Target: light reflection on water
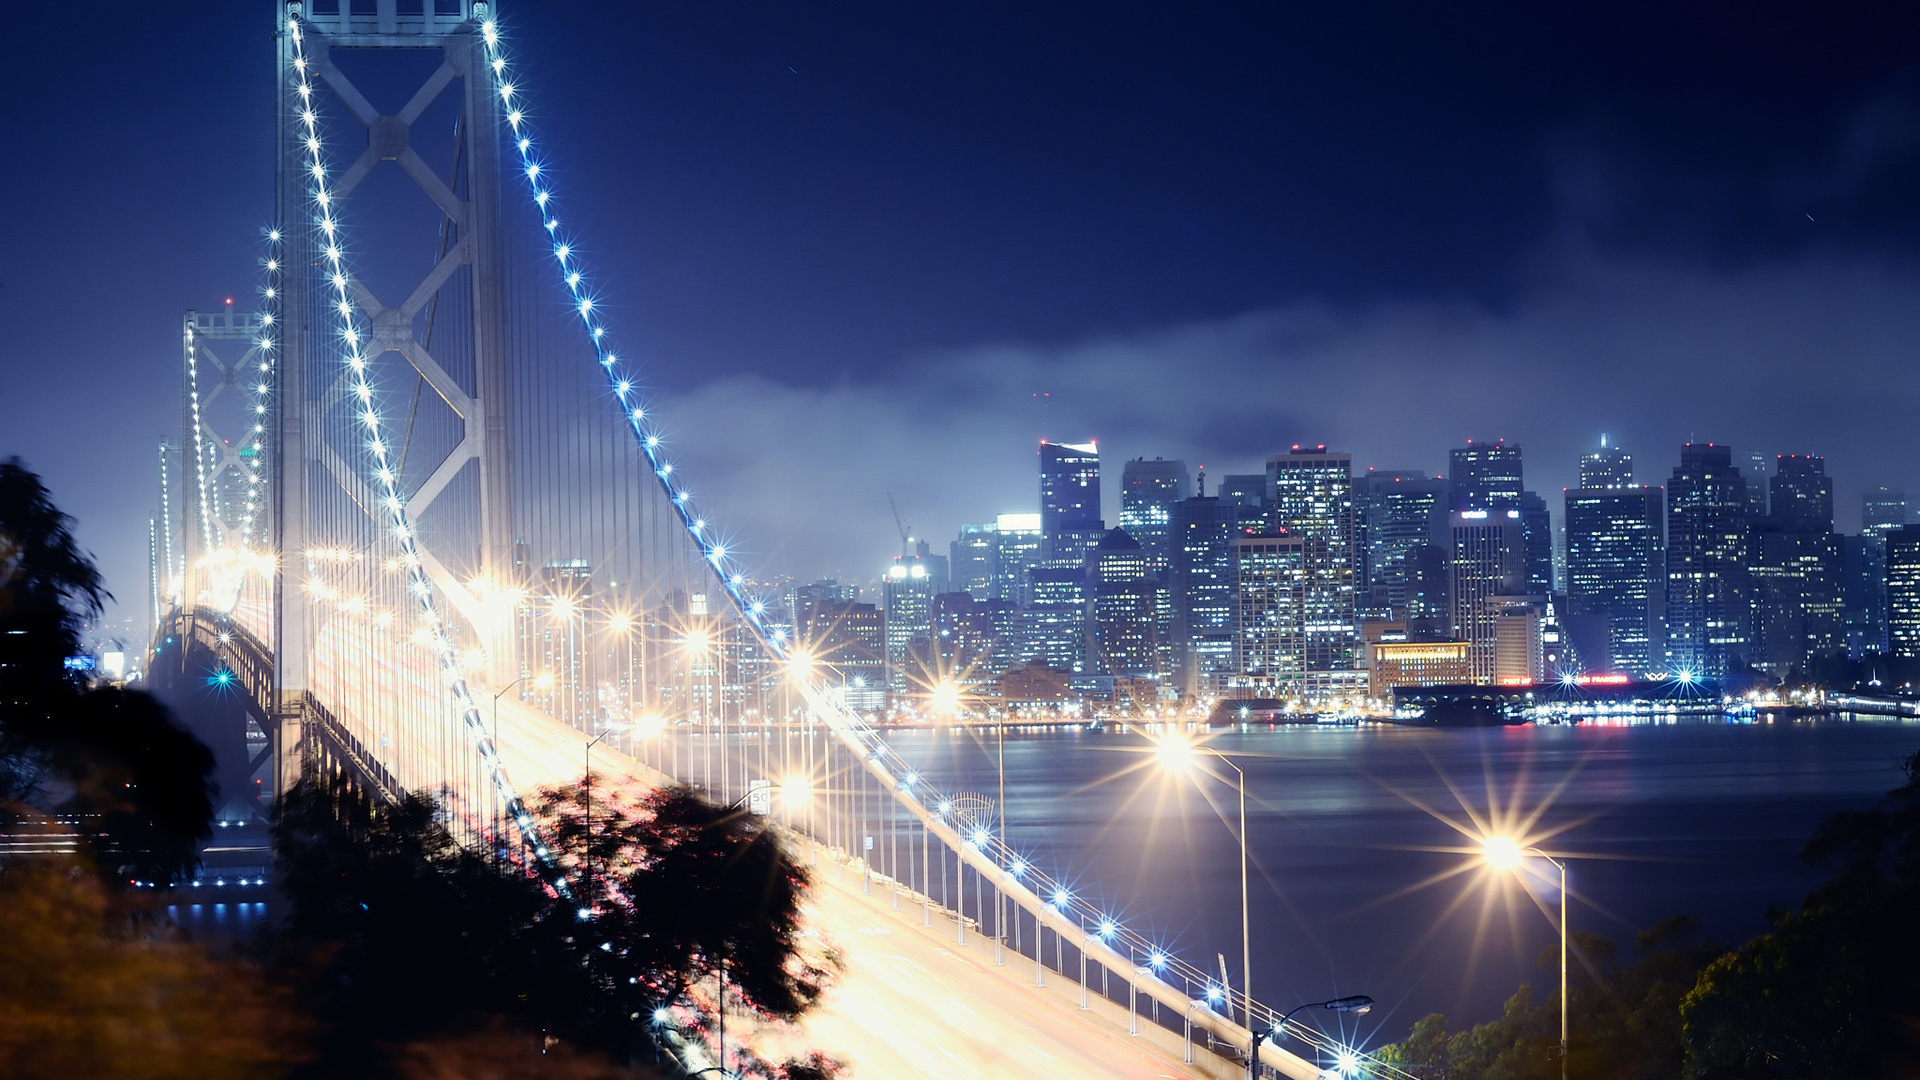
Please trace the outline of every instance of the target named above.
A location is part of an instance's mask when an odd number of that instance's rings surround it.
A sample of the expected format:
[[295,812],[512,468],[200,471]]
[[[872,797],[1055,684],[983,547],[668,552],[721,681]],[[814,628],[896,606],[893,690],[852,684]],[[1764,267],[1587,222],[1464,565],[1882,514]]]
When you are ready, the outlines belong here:
[[[1763,929],[1766,905],[1795,903],[1817,878],[1796,857],[1813,828],[1835,809],[1862,806],[1902,781],[1899,762],[1920,748],[1920,722],[1831,720],[1747,724],[1693,723],[1430,730],[1386,726],[1265,728],[1220,733],[1212,745],[1237,759],[1248,774],[1256,994],[1277,1007],[1349,993],[1370,993],[1384,1006],[1366,1019],[1377,1040],[1392,1040],[1425,1012],[1444,1011],[1456,1022],[1491,1018],[1522,981],[1544,988],[1553,980],[1533,960],[1556,941],[1554,927],[1524,896],[1495,911],[1475,949],[1483,905],[1478,894],[1442,921],[1436,917],[1479,878],[1469,873],[1401,896],[1397,893],[1459,865],[1460,855],[1421,849],[1461,846],[1460,834],[1415,804],[1467,822],[1457,794],[1483,812],[1490,799],[1533,807],[1566,782],[1538,822],[1542,830],[1566,829],[1545,846],[1572,854],[1573,927],[1607,935],[1629,951],[1633,934],[1673,914],[1694,914],[1718,939],[1735,942]],[[1009,841],[1037,862],[1200,965],[1239,954],[1238,858],[1231,770],[1178,780],[1145,764],[1143,731],[1016,731],[1006,743]],[[941,788],[993,792],[992,732],[900,732],[888,738]]]

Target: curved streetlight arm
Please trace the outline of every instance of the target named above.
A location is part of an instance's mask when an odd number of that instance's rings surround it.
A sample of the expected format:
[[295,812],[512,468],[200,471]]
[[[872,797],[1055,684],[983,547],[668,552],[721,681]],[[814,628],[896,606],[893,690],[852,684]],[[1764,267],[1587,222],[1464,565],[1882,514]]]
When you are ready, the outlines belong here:
[[1568,961],[1567,886],[1567,864],[1536,847],[1526,849],[1526,853],[1542,858],[1559,871],[1560,883],[1559,894],[1560,978],[1560,1059],[1562,1080],[1567,1078],[1569,1044]]

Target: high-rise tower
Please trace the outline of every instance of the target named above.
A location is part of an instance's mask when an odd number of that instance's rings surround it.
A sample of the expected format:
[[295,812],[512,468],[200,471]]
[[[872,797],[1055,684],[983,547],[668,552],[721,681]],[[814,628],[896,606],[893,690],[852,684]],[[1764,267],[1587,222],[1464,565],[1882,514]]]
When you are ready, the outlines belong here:
[[1667,664],[1670,670],[1699,677],[1721,678],[1737,663],[1746,661],[1752,637],[1749,562],[1751,543],[1747,484],[1728,447],[1689,443],[1684,448],[1667,486]]

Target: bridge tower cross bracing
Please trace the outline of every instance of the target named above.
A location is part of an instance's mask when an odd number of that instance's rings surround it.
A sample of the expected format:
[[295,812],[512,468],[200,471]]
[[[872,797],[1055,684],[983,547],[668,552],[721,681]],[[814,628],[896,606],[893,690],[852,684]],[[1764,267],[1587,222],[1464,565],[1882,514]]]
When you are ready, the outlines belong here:
[[[301,569],[304,553],[315,541],[314,501],[331,483],[371,513],[373,497],[352,462],[361,456],[352,447],[329,445],[324,418],[347,395],[347,379],[328,354],[328,317],[307,274],[319,274],[322,239],[316,236],[299,108],[285,91],[297,53],[285,21],[297,17],[305,28],[304,54],[310,71],[333,95],[327,106],[350,115],[365,132],[365,145],[332,183],[333,207],[348,207],[367,176],[388,161],[402,171],[438,211],[444,241],[435,264],[402,298],[378,297],[357,277],[352,286],[354,303],[369,329],[368,359],[397,352],[462,424],[460,441],[406,496],[406,511],[415,520],[472,464],[478,491],[478,577],[499,590],[513,586],[513,521],[505,273],[498,218],[501,210],[496,82],[485,61],[472,0],[376,0],[371,8],[362,0],[287,0],[275,4],[278,48],[276,202],[289,273],[282,307],[285,340],[280,359],[275,537],[283,571],[278,575],[275,654],[281,710],[279,787],[282,791],[299,776],[299,703],[311,687],[314,620]],[[442,558],[423,548],[422,562],[430,578],[484,644],[489,684],[506,686],[520,674],[511,621],[488,615],[483,602]],[[396,114],[383,114],[333,60],[340,50],[365,51],[366,59],[402,70],[408,54],[439,52],[441,61]],[[453,376],[416,330],[422,311],[455,290],[466,292],[454,309],[468,313],[472,371],[468,387]],[[457,82],[458,144],[452,181],[436,173],[412,144],[413,124]]]

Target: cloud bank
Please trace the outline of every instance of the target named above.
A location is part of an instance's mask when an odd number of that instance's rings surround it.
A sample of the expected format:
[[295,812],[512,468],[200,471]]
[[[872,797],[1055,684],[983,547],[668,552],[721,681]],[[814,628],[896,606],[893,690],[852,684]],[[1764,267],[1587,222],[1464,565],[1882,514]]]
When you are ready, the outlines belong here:
[[713,382],[663,401],[669,431],[707,514],[733,528],[736,547],[766,572],[869,581],[897,548],[887,495],[917,534],[944,546],[961,524],[1036,508],[1036,440],[1100,440],[1106,465],[1106,514],[1115,518],[1120,463],[1133,456],[1180,458],[1213,474],[1257,470],[1266,456],[1295,443],[1321,443],[1354,453],[1356,467],[1445,469],[1446,450],[1469,438],[1517,440],[1525,446],[1528,482],[1557,505],[1557,489],[1573,482],[1575,458],[1604,434],[1634,452],[1640,482],[1661,483],[1689,437],[1755,451],[1823,453],[1838,482],[1841,527],[1857,528],[1859,493],[1870,484],[1906,485],[1920,445],[1912,414],[1920,398],[1920,276],[1910,266],[1821,258],[1734,273],[1572,256],[1541,264],[1524,296],[1501,311],[1463,301],[1395,300],[1347,310],[1309,301],[1146,333],[1053,344],[987,344],[904,358],[886,378],[804,386],[753,375]]

